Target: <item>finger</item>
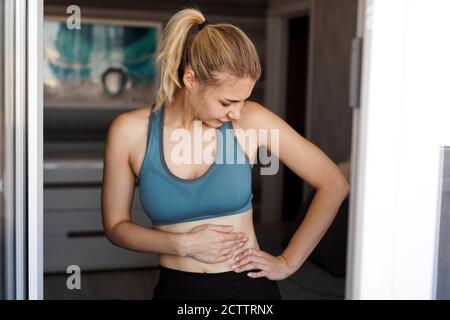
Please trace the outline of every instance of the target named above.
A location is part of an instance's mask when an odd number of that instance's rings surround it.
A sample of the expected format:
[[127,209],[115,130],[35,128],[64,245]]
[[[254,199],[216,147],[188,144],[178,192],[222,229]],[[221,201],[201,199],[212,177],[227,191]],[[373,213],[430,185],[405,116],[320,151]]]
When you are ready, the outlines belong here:
[[235,256],[234,260],[237,261],[241,260],[244,257],[250,254],[261,255],[261,251],[255,248],[248,248],[244,250],[237,255]]
[[228,253],[218,257],[214,262],[223,262],[227,261],[232,258],[232,253]]
[[225,250],[223,250],[223,251],[219,258],[220,258],[220,262],[231,260],[232,260],[233,256],[235,255],[235,251],[242,247],[244,243],[240,242],[242,243],[237,246],[232,247]]
[[245,242],[241,241],[237,241],[235,242],[230,242],[231,245],[224,246],[222,250],[222,254],[234,253],[237,250],[243,246]]
[[237,260],[236,258],[236,262],[239,262],[245,259],[248,259],[248,257],[260,257],[266,260],[270,257],[268,255],[264,255],[264,253],[263,251],[255,250],[257,251],[250,250],[250,251],[243,253]]
[[230,225],[219,225],[209,224],[207,228],[213,230],[221,232],[232,232],[234,228],[234,226]]
[[264,271],[260,271],[258,272],[251,272],[247,273],[248,276],[252,278],[255,278],[268,277],[268,272]]
[[240,260],[240,257],[242,257],[246,255],[245,252],[249,249],[247,248],[238,248],[237,252],[235,252],[235,254],[233,258],[233,262],[234,260],[235,262]]
[[242,238],[242,239],[226,241],[225,241],[220,244],[224,247],[222,248],[229,248],[234,246],[236,247],[240,247],[241,244],[245,244],[248,239],[249,238]]
[[241,268],[243,266],[253,262],[262,264],[267,265],[268,265],[268,261],[264,257],[260,257],[252,255],[249,255],[247,256],[238,262],[234,263],[231,267],[235,269],[234,270]]
[[223,262],[231,260],[233,256],[234,252],[234,248],[230,248],[226,250],[224,250],[219,254],[215,260],[218,262]]
[[238,233],[226,233],[222,235],[222,241],[229,241],[244,240],[248,240],[248,238],[244,233],[240,232]]
[[264,271],[270,271],[269,266],[266,265],[258,262],[250,262],[236,269],[233,270],[236,272],[241,272],[258,269]]

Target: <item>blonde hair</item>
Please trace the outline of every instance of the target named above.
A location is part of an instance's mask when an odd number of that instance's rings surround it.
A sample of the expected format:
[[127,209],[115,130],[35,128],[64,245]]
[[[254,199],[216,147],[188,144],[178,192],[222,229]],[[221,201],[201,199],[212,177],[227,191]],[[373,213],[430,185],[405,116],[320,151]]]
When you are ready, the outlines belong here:
[[172,103],[177,88],[182,88],[184,71],[185,66],[190,66],[195,74],[196,79],[202,84],[211,85],[218,85],[220,81],[214,77],[217,72],[225,72],[237,78],[249,78],[258,82],[261,75],[261,65],[255,46],[242,30],[233,25],[224,23],[205,26],[195,34],[188,34],[192,26],[196,28],[207,20],[198,9],[185,9],[176,13],[168,22],[163,31],[159,52],[156,60],[160,76],[160,83],[155,100],[153,111],[159,110],[163,105]]

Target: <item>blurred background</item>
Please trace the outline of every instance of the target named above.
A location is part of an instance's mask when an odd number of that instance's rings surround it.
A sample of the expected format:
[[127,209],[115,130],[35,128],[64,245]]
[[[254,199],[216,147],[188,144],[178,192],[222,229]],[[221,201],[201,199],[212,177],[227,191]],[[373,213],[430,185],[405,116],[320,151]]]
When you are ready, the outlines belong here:
[[[106,238],[102,230],[100,200],[102,176],[103,148],[110,122],[121,113],[151,104],[158,79],[154,62],[161,30],[172,15],[181,8],[194,6],[201,10],[210,23],[228,22],[241,28],[256,45],[263,68],[263,74],[249,99],[259,102],[279,115],[298,132],[319,147],[337,164],[349,181],[352,121],[352,112],[348,100],[350,69],[351,43],[356,34],[357,0],[270,0],[137,1],[99,0],[82,1],[44,0],[44,57],[44,299],[150,299],[158,276],[157,255],[133,252],[113,246]],[[280,163],[280,172],[274,176],[260,176],[258,164],[254,168],[253,194],[254,223],[261,248],[274,254],[281,252],[302,220],[314,195],[313,189]],[[300,270],[279,284],[284,299],[344,299],[347,239],[348,199],[346,199],[330,229]],[[82,273],[82,290],[68,290],[66,268],[72,264],[80,266]],[[66,26],[67,8],[76,4],[81,10],[81,30],[68,30]],[[133,209],[133,222],[150,226],[151,222],[142,212],[136,188]]]

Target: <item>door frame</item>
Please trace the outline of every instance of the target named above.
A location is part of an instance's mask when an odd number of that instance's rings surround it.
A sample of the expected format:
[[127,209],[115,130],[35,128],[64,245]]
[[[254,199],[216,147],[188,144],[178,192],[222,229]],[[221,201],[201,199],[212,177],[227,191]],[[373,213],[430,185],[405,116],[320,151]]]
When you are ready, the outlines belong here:
[[[350,186],[349,203],[348,233],[347,238],[347,250],[345,294],[345,300],[357,299],[360,295],[358,288],[361,275],[361,264],[362,256],[361,243],[362,233],[361,235],[362,226],[361,217],[358,213],[361,209],[361,204],[358,198],[360,190],[359,185],[363,179],[358,177],[363,177],[364,171],[363,163],[364,159],[364,150],[365,144],[361,143],[365,140],[364,134],[366,133],[362,129],[366,124],[365,113],[361,111],[361,103],[365,98],[365,92],[363,93],[361,88],[362,76],[362,69],[354,71],[359,73],[360,81],[357,90],[358,98],[353,98],[357,100],[352,117],[352,136]],[[365,30],[364,25],[368,19],[366,16],[368,3],[364,0],[358,1],[358,8],[357,29],[356,36],[363,45],[361,45],[364,49],[360,56],[361,62],[360,68],[362,68],[362,62],[369,58],[363,54],[368,52],[370,42],[368,36],[364,34]],[[358,76],[354,74],[351,76]]]
[[43,79],[43,39],[42,35],[43,21],[43,0],[5,0],[5,71],[5,85],[4,89],[5,109],[5,175],[4,183],[5,205],[5,264],[6,290],[5,298],[9,300],[43,299]]
[[28,161],[28,211],[28,300],[44,299],[43,284],[43,173],[43,35],[44,13],[44,4],[43,0],[27,0],[27,7],[27,115],[28,141],[27,145]]

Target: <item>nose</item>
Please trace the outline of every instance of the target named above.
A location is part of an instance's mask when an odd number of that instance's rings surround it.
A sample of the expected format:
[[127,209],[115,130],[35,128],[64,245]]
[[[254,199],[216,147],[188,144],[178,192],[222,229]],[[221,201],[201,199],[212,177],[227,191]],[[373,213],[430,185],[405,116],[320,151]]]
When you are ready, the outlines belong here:
[[231,110],[228,114],[228,117],[236,120],[239,120],[241,116],[240,110],[241,112],[241,110],[239,106],[236,106],[235,108]]

